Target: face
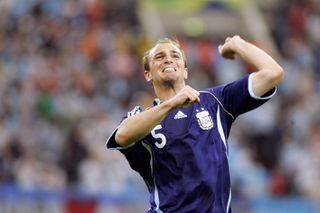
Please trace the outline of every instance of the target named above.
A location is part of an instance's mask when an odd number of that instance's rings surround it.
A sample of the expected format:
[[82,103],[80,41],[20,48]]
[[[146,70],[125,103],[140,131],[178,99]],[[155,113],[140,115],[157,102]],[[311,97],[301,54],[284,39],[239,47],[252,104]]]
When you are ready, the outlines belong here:
[[183,56],[179,48],[174,45],[170,43],[161,43],[156,45],[153,49],[150,50],[149,55],[149,59],[150,63],[149,64],[150,70],[145,72],[145,77],[147,81],[152,81],[154,86],[166,84],[168,83],[175,86],[180,84],[184,84],[184,80],[187,79],[187,68],[185,67],[185,63],[183,59]]

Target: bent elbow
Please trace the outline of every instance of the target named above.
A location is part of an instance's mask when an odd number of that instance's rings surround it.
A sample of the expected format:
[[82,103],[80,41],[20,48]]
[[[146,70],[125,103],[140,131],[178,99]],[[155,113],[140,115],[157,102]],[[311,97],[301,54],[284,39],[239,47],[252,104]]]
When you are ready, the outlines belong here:
[[122,132],[124,131],[122,131],[119,129],[118,129],[115,135],[115,140],[117,144],[121,146],[126,147],[128,143],[128,139],[127,135]]
[[279,66],[280,67],[276,67],[278,68],[274,69],[272,73],[274,73],[271,76],[271,83],[272,81],[275,86],[279,84],[283,81],[285,73],[284,75],[284,71],[283,68]]
[[280,67],[277,71],[277,76],[278,74],[277,80],[278,78],[278,84],[282,82],[284,79],[285,75],[284,71],[282,67]]

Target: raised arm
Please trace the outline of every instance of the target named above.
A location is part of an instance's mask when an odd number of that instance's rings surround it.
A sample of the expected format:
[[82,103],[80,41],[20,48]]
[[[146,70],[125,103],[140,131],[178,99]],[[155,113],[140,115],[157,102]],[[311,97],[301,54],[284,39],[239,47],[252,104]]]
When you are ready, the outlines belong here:
[[120,145],[124,147],[130,146],[133,143],[143,138],[150,133],[153,128],[162,121],[169,112],[175,108],[180,107],[187,107],[195,102],[199,102],[200,101],[199,97],[200,93],[191,87],[190,86],[186,86],[181,90],[173,97],[154,107],[150,108],[150,109],[129,117],[122,122],[119,127],[116,133],[115,138],[116,142]]
[[219,46],[219,51],[222,56],[229,59],[234,59],[236,55],[237,55],[247,63],[255,67],[257,71],[252,78],[252,88],[255,95],[259,96],[263,95],[276,86],[282,81],[284,77],[284,73],[282,67],[271,57],[265,52],[256,46],[244,40],[239,36],[235,36],[231,37],[228,37],[223,45]]

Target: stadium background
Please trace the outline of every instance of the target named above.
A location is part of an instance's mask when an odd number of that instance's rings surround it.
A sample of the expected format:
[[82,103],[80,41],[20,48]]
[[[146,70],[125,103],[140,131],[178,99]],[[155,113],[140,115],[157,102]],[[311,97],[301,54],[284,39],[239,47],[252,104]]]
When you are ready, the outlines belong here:
[[222,59],[217,52],[217,46],[222,43],[226,36],[237,34],[261,47],[273,55],[286,71],[286,79],[278,89],[278,95],[262,107],[239,118],[230,137],[230,165],[233,189],[233,210],[238,213],[309,213],[320,212],[320,50],[320,0],[199,0],[195,1],[177,0],[25,0],[0,0],[0,213],[133,213],[144,212],[148,207],[148,196],[142,179],[130,169],[124,158],[118,152],[105,150],[104,143],[125,112],[137,105],[148,106],[154,98],[151,87],[143,80],[141,58],[144,51],[158,38],[175,36],[181,41],[187,53],[190,79],[188,83],[198,89],[231,81],[253,69],[239,60],[229,61]]

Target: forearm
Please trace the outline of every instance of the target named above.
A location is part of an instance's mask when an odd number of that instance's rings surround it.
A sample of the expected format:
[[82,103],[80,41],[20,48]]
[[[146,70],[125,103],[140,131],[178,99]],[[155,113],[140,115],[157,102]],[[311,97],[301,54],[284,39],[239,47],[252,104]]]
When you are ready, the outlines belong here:
[[257,72],[253,75],[253,83],[252,87],[255,94],[259,96],[263,95],[271,89],[278,85],[282,80],[284,76],[283,71],[280,65],[271,57],[265,52],[254,45],[248,42],[247,42],[240,38],[234,44],[234,52],[243,60],[247,63],[251,65],[255,68]]
[[159,105],[151,108],[150,109],[137,114],[133,116],[129,117],[123,121],[119,127],[115,136],[115,139],[118,144],[125,147],[130,145],[135,142],[143,138],[148,134],[149,134],[154,127],[161,122],[164,118],[170,111],[173,108],[169,101],[165,101]]
[[234,52],[242,59],[247,63],[255,67],[257,71],[268,69],[271,70],[281,69],[281,68],[277,62],[265,52],[256,46],[242,39],[240,39],[234,43]]

